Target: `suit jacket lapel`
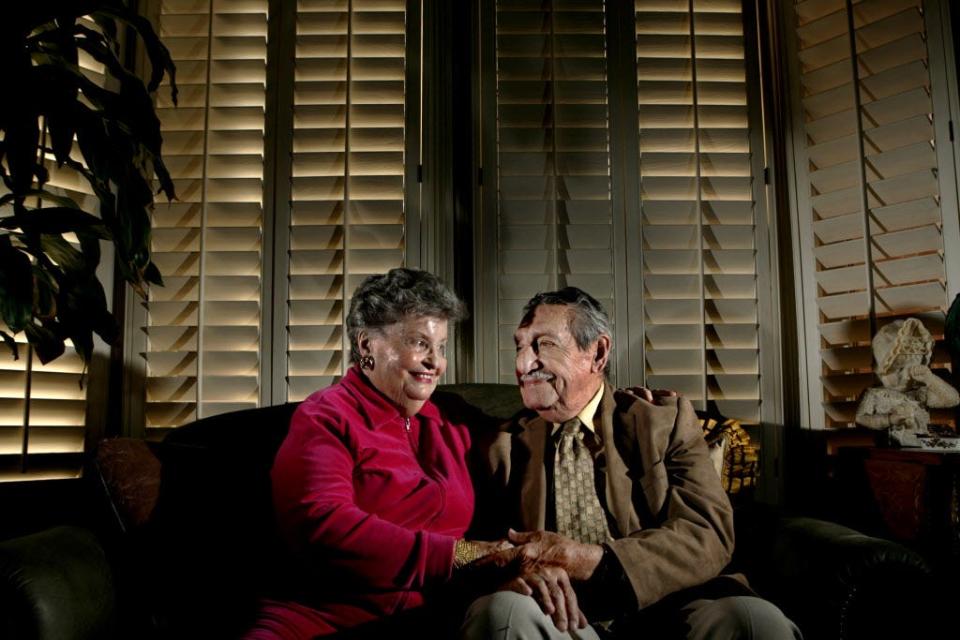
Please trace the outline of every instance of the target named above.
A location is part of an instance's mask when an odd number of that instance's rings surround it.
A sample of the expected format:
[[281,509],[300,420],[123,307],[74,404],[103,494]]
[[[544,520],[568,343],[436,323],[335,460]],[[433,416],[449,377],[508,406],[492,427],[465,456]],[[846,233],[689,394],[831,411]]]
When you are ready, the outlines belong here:
[[616,406],[611,386],[605,384],[605,390],[598,410],[599,424],[606,460],[606,481],[605,494],[607,506],[619,529],[620,535],[625,536],[640,529],[640,522],[632,503],[632,489],[633,483],[628,469],[617,448],[614,433],[614,414]]
[[546,470],[544,464],[544,456],[548,426],[545,420],[537,415],[521,424],[521,431],[518,435],[518,439],[525,444],[528,450],[529,457],[521,488],[521,514],[523,530],[530,531],[545,529],[546,500],[547,492]]

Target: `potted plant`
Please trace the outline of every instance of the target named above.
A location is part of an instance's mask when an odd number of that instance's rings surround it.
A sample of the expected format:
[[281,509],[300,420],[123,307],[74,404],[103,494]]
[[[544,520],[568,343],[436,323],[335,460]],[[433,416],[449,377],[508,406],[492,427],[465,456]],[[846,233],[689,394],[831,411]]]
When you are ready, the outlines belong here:
[[[86,363],[92,357],[94,332],[110,344],[118,334],[116,319],[108,312],[105,292],[95,273],[101,259],[101,240],[114,243],[117,274],[144,296],[147,283],[163,284],[150,252],[150,216],[156,184],[167,198],[174,198],[173,183],[162,161],[160,125],[151,96],[167,73],[175,102],[174,66],[169,53],[147,20],[116,0],[47,0],[27,3],[5,12],[0,25],[0,52],[7,95],[0,102],[0,175],[7,192],[0,197],[0,319],[5,327],[0,336],[17,358],[18,350],[12,335],[22,331],[43,364],[62,355],[68,338]],[[96,194],[97,211],[86,211],[69,195],[48,188],[49,162],[79,173]],[[149,59],[151,72],[146,84],[132,71],[131,56],[122,54],[121,42],[138,38]],[[86,75],[78,63],[81,52],[104,66],[106,82],[98,83]]]

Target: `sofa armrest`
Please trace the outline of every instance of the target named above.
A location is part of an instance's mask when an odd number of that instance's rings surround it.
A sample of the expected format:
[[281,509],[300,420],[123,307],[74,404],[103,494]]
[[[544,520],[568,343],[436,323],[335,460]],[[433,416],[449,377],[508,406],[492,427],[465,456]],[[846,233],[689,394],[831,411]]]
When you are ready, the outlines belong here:
[[923,637],[923,627],[933,628],[936,623],[931,617],[931,598],[934,594],[930,568],[920,555],[897,543],[865,535],[842,525],[817,519],[784,517],[779,519],[774,528],[772,552],[765,580],[770,596],[800,627],[808,638]]
[[53,639],[63,640],[107,638],[113,635],[115,608],[113,576],[104,551],[90,531],[81,528],[63,526],[0,542],[0,638]]

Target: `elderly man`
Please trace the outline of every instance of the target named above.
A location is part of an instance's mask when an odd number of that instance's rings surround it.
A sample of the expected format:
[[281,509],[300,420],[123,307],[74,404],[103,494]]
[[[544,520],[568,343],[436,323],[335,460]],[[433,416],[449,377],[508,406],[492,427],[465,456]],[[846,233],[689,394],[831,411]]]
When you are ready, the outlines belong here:
[[657,406],[629,393],[613,390],[605,380],[612,347],[610,320],[600,304],[588,294],[570,286],[560,291],[539,294],[528,302],[516,333],[516,373],[525,406],[536,413],[522,414],[481,444],[478,510],[494,536],[507,532],[516,547],[480,561],[519,569],[519,576],[471,605],[461,632],[464,638],[581,638],[616,637],[734,638],[800,638],[799,630],[773,605],[757,597],[741,582],[721,574],[733,551],[732,509],[711,463],[692,404],[680,397],[664,397]]

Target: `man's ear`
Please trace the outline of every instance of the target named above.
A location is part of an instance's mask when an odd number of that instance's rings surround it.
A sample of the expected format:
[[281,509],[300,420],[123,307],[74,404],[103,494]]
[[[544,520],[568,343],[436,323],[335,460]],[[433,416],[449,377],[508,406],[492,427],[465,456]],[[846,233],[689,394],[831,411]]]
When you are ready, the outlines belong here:
[[597,341],[592,370],[596,372],[602,372],[606,369],[607,362],[610,356],[611,340],[610,336],[603,334],[598,337]]

